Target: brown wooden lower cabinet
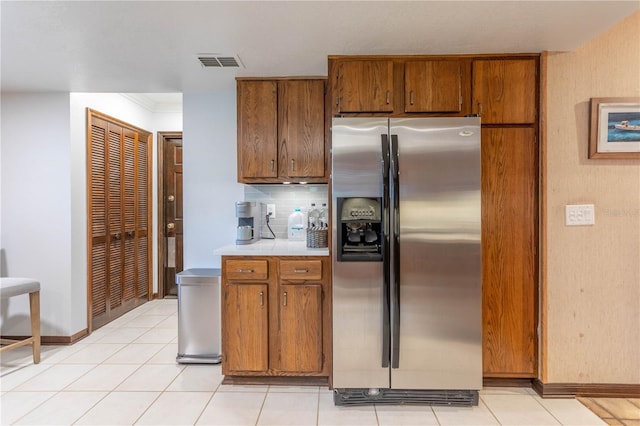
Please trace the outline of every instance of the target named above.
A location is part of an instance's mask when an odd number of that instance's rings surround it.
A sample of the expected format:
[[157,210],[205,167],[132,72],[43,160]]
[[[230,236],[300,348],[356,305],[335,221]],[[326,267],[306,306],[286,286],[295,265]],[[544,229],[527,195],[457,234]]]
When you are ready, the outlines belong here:
[[268,367],[268,314],[267,301],[268,284],[261,284],[238,282],[225,285],[224,299],[226,327],[226,338],[224,343],[226,350],[224,366],[228,371],[257,372],[267,371]]
[[330,376],[330,266],[329,257],[288,256],[284,257],[256,256],[222,256],[222,374],[229,376]]
[[277,345],[277,370],[305,374],[317,374],[322,372],[323,366],[322,338],[323,333],[322,320],[323,308],[322,304],[323,292],[322,283],[280,283],[279,288],[279,305]]

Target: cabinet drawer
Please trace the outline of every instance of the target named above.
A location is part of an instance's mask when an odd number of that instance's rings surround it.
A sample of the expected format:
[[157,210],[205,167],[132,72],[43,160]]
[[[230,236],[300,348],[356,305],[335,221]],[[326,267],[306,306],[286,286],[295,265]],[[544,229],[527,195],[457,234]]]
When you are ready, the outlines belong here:
[[224,274],[226,279],[231,280],[266,280],[268,277],[268,264],[267,260],[226,260],[224,268]]
[[318,280],[322,279],[322,264],[321,260],[280,260],[280,279],[287,280]]

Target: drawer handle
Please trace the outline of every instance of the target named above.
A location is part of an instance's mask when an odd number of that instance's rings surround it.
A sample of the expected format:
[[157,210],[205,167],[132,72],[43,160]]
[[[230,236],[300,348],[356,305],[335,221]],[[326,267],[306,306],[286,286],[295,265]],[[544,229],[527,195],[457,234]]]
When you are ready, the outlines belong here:
[[255,271],[252,269],[239,269],[238,272],[243,273],[252,273]]
[[305,273],[309,272],[308,269],[294,269],[294,273]]

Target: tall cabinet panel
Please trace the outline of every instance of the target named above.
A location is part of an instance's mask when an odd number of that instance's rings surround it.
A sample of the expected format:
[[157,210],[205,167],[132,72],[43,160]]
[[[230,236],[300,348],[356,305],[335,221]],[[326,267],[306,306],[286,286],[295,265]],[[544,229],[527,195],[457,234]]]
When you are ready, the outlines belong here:
[[483,364],[485,377],[531,378],[537,375],[537,259],[536,255],[538,214],[538,137],[538,59],[529,57],[517,58],[474,59],[473,64],[473,100],[475,112],[480,114],[483,127],[482,142],[483,310]]
[[88,222],[89,281],[88,285],[90,329],[98,328],[148,299],[150,282],[150,271],[149,234],[147,228],[150,221],[148,205],[150,191],[149,182],[151,134],[94,111],[88,110],[88,136],[87,140],[88,162]]
[[483,281],[483,367],[485,376],[531,377],[536,370],[536,322],[535,307],[536,293],[535,278],[536,262],[535,253],[537,206],[535,199],[537,170],[535,129],[528,127],[486,128],[482,130],[482,231]]

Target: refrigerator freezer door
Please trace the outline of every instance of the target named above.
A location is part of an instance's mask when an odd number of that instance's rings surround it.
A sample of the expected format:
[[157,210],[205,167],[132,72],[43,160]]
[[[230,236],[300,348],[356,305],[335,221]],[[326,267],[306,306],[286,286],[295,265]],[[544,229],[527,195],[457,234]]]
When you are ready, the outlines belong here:
[[428,119],[391,119],[390,134],[398,136],[399,227],[399,269],[400,283],[395,292],[399,294],[399,336],[392,336],[392,353],[396,350],[399,354],[398,367],[391,370],[391,387],[397,389],[482,389],[481,308],[480,124],[478,118],[432,118]]
[[389,368],[382,367],[383,341],[383,262],[337,261],[336,235],[338,219],[337,199],[343,197],[382,197],[383,187],[382,135],[388,134],[388,120],[371,118],[341,118],[333,120],[332,131],[332,224],[333,262],[332,266],[333,320],[333,388],[389,388]]
[[332,125],[332,194],[333,198],[342,197],[380,197],[383,185],[381,143],[381,135],[388,134],[388,118],[334,118]]

